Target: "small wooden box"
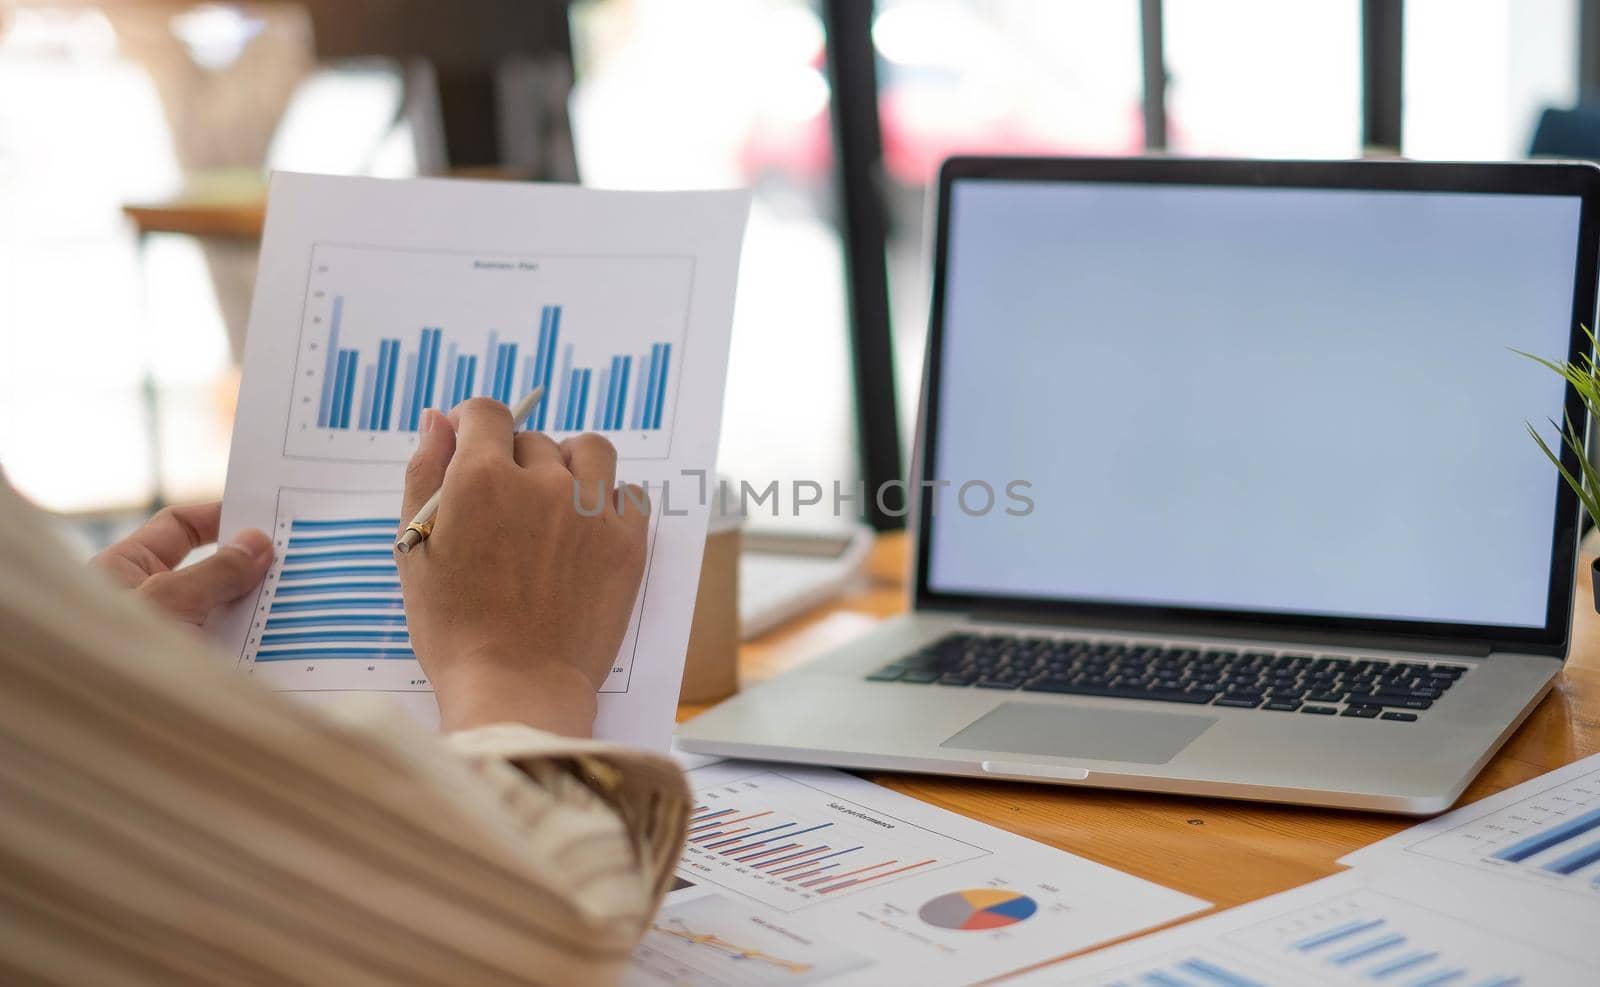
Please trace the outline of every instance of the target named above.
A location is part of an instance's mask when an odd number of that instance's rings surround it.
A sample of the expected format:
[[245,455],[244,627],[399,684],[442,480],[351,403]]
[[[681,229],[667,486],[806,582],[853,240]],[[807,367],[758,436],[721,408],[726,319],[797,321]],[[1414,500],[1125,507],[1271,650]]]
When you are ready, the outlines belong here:
[[743,518],[735,516],[718,516],[714,510],[708,531],[680,694],[680,702],[696,704],[713,703],[731,695],[738,690],[737,662],[739,643],[738,580]]

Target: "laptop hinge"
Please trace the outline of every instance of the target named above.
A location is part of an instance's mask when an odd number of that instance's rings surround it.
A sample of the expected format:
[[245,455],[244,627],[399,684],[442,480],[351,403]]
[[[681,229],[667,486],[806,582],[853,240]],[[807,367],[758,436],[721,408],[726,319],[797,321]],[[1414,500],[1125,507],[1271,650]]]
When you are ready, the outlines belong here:
[[1162,621],[1158,625],[1147,618],[1120,620],[1114,617],[1098,615],[1092,618],[1044,614],[1035,612],[973,611],[968,618],[975,623],[1031,624],[1070,627],[1090,626],[1153,635],[1260,639],[1363,649],[1384,649],[1478,658],[1488,658],[1495,650],[1492,643],[1473,639],[1443,639],[1391,634],[1365,634],[1360,632],[1320,631],[1297,628]]

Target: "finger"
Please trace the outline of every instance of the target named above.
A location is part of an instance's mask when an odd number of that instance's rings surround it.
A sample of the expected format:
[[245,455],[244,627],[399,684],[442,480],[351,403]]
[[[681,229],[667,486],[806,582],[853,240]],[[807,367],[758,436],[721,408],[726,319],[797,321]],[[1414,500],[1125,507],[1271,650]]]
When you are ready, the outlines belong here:
[[638,484],[629,483],[618,486],[615,492],[614,500],[617,513],[624,518],[635,518],[641,526],[648,518],[650,510],[650,503],[647,490]]
[[218,606],[236,600],[254,590],[260,583],[272,563],[273,551],[270,539],[259,530],[247,529],[236,536],[213,555],[191,566],[156,574],[140,585],[138,592],[148,600],[182,620],[199,624]]
[[217,540],[222,503],[214,502],[164,508],[133,533],[94,557],[92,563],[129,588],[136,587],[148,576],[176,567],[194,549]]
[[564,458],[556,441],[544,433],[531,431],[517,433],[513,439],[514,455],[517,464],[525,469],[531,469],[547,466],[558,466],[565,468]]
[[476,397],[468,400],[457,406],[449,415],[455,424],[457,449],[460,454],[467,457],[509,458],[512,454],[514,430],[509,407],[488,397]]
[[418,444],[406,470],[400,522],[402,529],[421,509],[424,504],[443,484],[446,471],[455,451],[457,442],[455,430],[449,419],[432,409],[426,409],[419,424]]
[[617,452],[613,444],[599,433],[586,433],[563,440],[559,446],[564,461],[582,490],[592,490],[611,491],[616,485]]

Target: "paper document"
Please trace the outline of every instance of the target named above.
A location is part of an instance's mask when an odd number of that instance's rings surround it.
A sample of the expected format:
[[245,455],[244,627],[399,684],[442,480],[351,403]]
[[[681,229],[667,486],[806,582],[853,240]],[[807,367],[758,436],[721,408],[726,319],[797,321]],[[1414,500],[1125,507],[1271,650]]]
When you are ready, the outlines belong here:
[[1151,987],[1322,987],[1326,985],[1364,985],[1368,987],[1542,987],[1582,987],[1596,983],[1593,962],[1583,960],[1584,943],[1569,943],[1566,953],[1510,935],[1470,900],[1447,905],[1411,895],[1409,882],[1370,877],[1363,871],[1350,871],[1074,960],[1004,981],[1006,987],[1111,987],[1115,985],[1147,985]]
[[1491,878],[1507,887],[1543,888],[1577,897],[1571,906],[1600,913],[1600,755],[1594,755],[1423,823],[1350,854],[1340,862],[1350,865],[1400,862],[1442,864],[1447,871],[1469,872]]
[[1600,755],[1595,755],[1415,826],[1346,856],[1341,862],[1410,883],[1433,901],[1469,903],[1500,930],[1580,957],[1600,968]]
[[537,385],[546,395],[521,426],[562,436],[583,431],[602,431],[619,449],[619,479],[647,485],[653,498],[646,572],[626,638],[600,697],[598,736],[664,749],[669,741],[709,513],[697,475],[714,475],[737,267],[748,196],[742,192],[630,193],[542,185],[438,180],[399,181],[279,174],[272,181],[227,481],[222,535],[257,526],[272,535],[278,556],[260,591],[212,620],[206,629],[258,682],[314,700],[354,691],[390,693],[426,718],[437,718],[430,685],[410,649],[391,547],[400,523],[400,491],[422,413],[484,394],[510,404]]
[[1092,987],[1114,984],[1147,984],[1156,987],[1255,987],[1261,985],[1379,984],[1397,987],[1547,985],[1593,985],[1600,965],[1600,757],[1596,755],[1418,825],[1344,857],[1352,871],[1008,982],[1017,984]]
[[1206,902],[967,819],[836,771],[722,761],[689,772],[696,803],[676,883],[637,951],[625,983],[633,986],[766,987],[811,985],[970,984],[1203,910]]

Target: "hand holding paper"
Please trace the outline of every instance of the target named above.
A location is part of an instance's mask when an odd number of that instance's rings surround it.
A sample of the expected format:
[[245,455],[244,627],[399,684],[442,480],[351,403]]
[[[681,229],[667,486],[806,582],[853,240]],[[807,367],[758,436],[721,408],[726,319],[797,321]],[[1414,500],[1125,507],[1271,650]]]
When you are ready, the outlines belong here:
[[[573,662],[600,681],[595,735],[665,749],[670,733],[704,540],[708,505],[695,502],[696,477],[714,471],[740,239],[749,197],[744,192],[628,193],[509,183],[369,180],[281,174],[274,178],[249,335],[223,515],[223,535],[252,525],[270,533],[278,556],[259,591],[209,622],[208,629],[259,682],[317,701],[355,692],[385,692],[430,721],[438,716],[432,677],[445,671],[429,652],[439,622],[417,621],[409,560],[404,598],[392,544],[426,494],[402,503],[406,465],[423,439],[422,424],[482,396],[504,407],[538,386],[544,395],[522,420],[495,423],[509,458],[487,491],[488,509],[514,511],[502,500],[525,453],[559,451],[565,500],[572,511],[574,472],[559,444],[584,432],[599,432],[615,450],[615,478],[650,488],[659,506],[644,522],[644,571],[616,644],[615,599],[571,595],[564,586],[520,587],[517,593],[541,595],[540,630],[522,628],[519,640],[531,651],[564,620],[598,628]],[[483,606],[524,606],[529,599],[485,598]],[[545,507],[543,498],[525,508],[530,526]],[[561,576],[576,586],[589,577],[573,567]],[[449,526],[448,491],[435,534]],[[670,503],[653,492],[678,484]]]

